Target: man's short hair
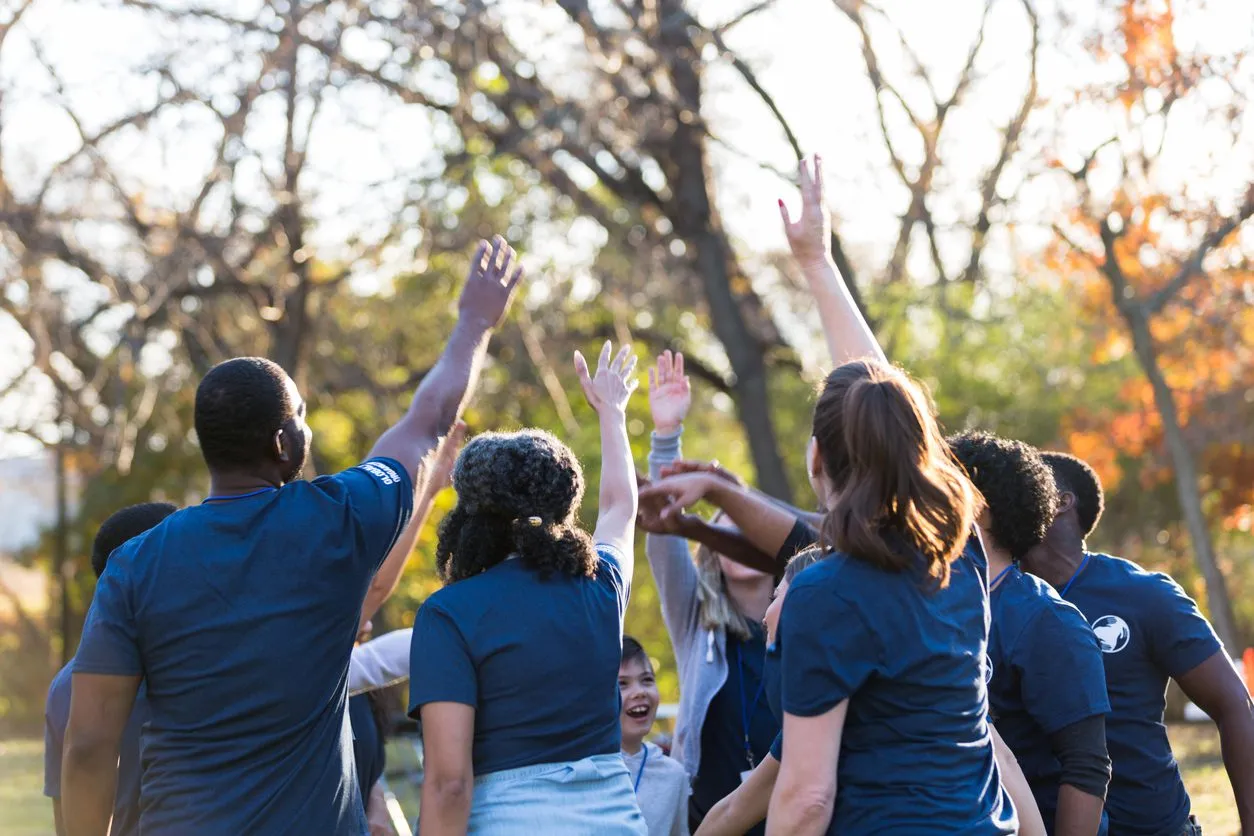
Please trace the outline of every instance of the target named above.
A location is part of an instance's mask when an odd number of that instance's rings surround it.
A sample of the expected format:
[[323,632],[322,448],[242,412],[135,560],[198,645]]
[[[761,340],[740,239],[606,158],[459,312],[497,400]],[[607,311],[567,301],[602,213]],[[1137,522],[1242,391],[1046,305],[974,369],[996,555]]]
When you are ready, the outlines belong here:
[[265,358],[243,357],[224,361],[210,370],[199,384],[195,398],[194,424],[204,459],[211,469],[237,470],[250,468],[267,459],[276,433],[294,415],[295,407],[287,383],[287,375],[279,365]]
[[93,542],[91,557],[92,568],[96,576],[100,577],[105,570],[110,555],[127,541],[146,532],[159,524],[179,508],[169,502],[147,502],[126,507],[114,512],[100,527]]
[[1070,493],[1076,497],[1076,513],[1079,524],[1085,537],[1090,535],[1098,523],[1104,511],[1104,492],[1098,475],[1088,463],[1074,456],[1059,452],[1042,452],[1041,456],[1053,474],[1058,491]]

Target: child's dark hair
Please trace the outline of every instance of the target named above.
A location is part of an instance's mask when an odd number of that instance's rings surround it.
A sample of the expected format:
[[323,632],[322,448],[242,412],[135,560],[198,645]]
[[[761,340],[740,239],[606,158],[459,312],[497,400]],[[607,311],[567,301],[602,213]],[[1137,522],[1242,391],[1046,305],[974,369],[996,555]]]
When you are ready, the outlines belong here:
[[646,666],[651,666],[651,661],[647,653],[639,641],[628,635],[624,635],[622,642],[622,654],[620,664],[626,664],[632,661],[638,660],[642,660]]
[[96,576],[100,577],[105,570],[110,555],[123,544],[155,527],[178,510],[177,506],[167,502],[148,502],[125,507],[115,512],[101,525],[93,542],[91,557],[91,565]]
[[455,465],[452,478],[459,502],[440,524],[436,554],[437,569],[446,584],[477,575],[516,553],[524,565],[546,577],[554,572],[574,576],[593,576],[597,560],[591,537],[579,527],[576,517],[585,487],[580,464],[569,448],[548,432],[527,430],[513,433],[483,433],[464,447]]

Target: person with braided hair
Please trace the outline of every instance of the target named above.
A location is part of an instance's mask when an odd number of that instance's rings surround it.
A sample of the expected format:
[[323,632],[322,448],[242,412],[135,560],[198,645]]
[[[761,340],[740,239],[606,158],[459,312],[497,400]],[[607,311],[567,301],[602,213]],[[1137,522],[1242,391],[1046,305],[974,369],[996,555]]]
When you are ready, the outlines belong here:
[[621,752],[619,677],[623,619],[631,584],[637,490],[624,413],[634,387],[635,359],[625,346],[611,362],[611,344],[605,343],[594,378],[580,353],[574,359],[587,399],[600,418],[602,461],[597,525],[590,537],[577,520],[585,483],[580,463],[567,446],[546,431],[481,434],[467,444],[454,466],[453,483],[459,502],[440,525],[436,564],[445,586],[424,601],[416,616],[411,647],[410,715],[423,725],[425,770],[419,824],[420,834],[647,834]]

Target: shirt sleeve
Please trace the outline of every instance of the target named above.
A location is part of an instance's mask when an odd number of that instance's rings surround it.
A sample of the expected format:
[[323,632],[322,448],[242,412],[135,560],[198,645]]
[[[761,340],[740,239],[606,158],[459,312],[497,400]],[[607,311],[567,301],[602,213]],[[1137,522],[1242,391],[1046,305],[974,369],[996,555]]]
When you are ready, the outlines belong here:
[[419,719],[420,708],[428,702],[452,702],[478,707],[477,671],[468,644],[451,616],[438,602],[430,599],[419,608],[415,621],[410,652],[410,692],[409,717]]
[[1024,629],[1014,650],[1011,665],[1018,670],[1025,709],[1047,735],[1086,718],[1110,713],[1101,649],[1095,635],[1075,607],[1067,603],[1051,600],[1052,606],[1048,606]]
[[374,571],[380,566],[408,523],[413,510],[414,491],[410,478],[404,467],[394,460],[386,458],[375,458],[342,472],[314,480],[313,486],[334,500],[347,506],[357,529],[357,536],[364,545],[363,554]]
[[129,585],[120,561],[114,557],[97,583],[92,602],[84,626],[81,641],[73,663],[73,672],[125,676],[144,675]]
[[794,583],[785,600],[779,626],[781,648],[782,700],[785,713],[805,717],[820,716],[853,695],[881,666],[876,635],[868,627],[862,615],[853,606],[840,606],[824,589],[814,586],[804,572]]
[[801,518],[797,518],[792,529],[777,554],[775,559],[780,565],[784,565],[801,551],[816,544],[819,539],[819,533]]
[[778,761],[782,761],[782,746],[783,742],[782,731],[777,734],[770,747],[769,750],[770,755]]
[[412,627],[390,632],[355,647],[350,657],[349,688],[350,696],[387,687],[408,678],[410,669],[410,652],[412,644]]
[[1177,678],[1191,670],[1222,649],[1222,645],[1209,622],[1200,612],[1196,604],[1175,580],[1164,574],[1155,574],[1159,590],[1146,604],[1155,609],[1147,620],[1151,650],[1157,663],[1171,678]]
[[597,577],[608,583],[613,587],[618,603],[618,609],[620,617],[625,615],[630,595],[630,585],[626,582],[621,567],[623,562],[629,558],[616,547],[608,544],[598,543],[596,549],[598,559]]
[[66,722],[69,718],[60,711],[60,703],[54,691],[50,690],[46,704],[45,715],[44,784],[43,794],[49,798],[56,799],[61,797],[61,780],[62,752]]

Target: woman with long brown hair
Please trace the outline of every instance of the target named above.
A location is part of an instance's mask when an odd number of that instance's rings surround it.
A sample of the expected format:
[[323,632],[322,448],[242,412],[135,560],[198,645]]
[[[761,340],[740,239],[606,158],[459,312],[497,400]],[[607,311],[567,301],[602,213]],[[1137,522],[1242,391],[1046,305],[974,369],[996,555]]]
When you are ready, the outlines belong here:
[[942,439],[928,394],[902,371],[872,359],[842,364],[828,376],[815,409],[808,468],[828,506],[820,540],[830,556],[794,580],[781,616],[778,638],[782,659],[785,752],[768,819],[768,833],[921,833],[1008,834],[1018,830],[1014,810],[1004,794],[995,762],[984,682],[988,616],[987,582],[983,560],[964,550],[979,507],[978,495]]

